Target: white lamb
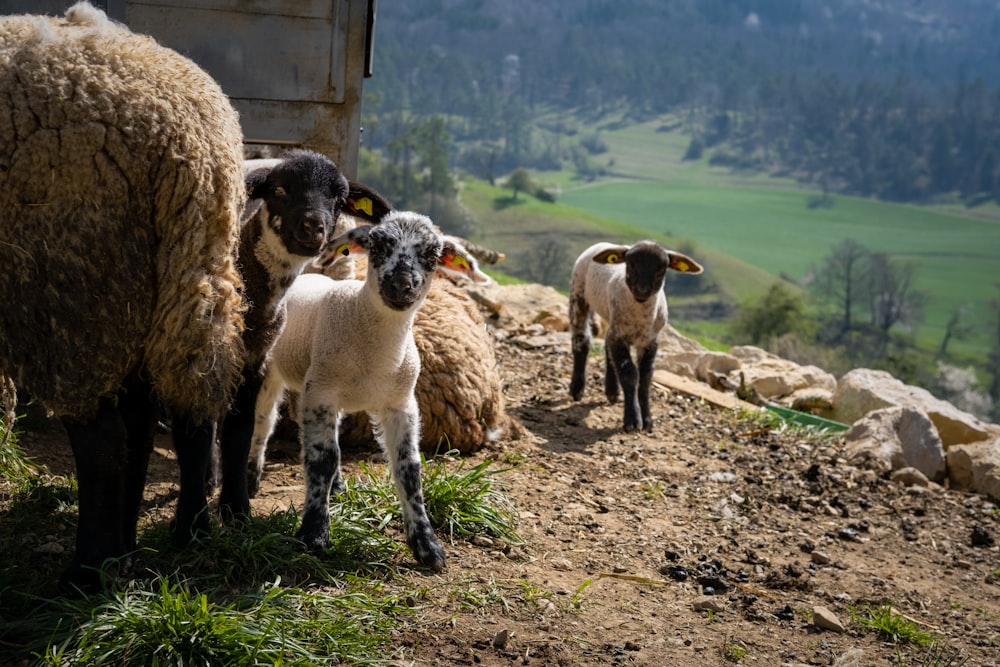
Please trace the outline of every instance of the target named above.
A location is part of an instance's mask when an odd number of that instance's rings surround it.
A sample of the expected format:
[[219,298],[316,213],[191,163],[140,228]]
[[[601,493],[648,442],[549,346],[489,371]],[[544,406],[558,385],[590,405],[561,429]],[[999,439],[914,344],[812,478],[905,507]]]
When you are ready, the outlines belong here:
[[[631,432],[640,429],[651,431],[653,425],[649,404],[649,392],[660,332],[667,321],[668,311],[663,285],[667,269],[694,274],[702,273],[702,267],[688,256],[665,248],[652,241],[643,241],[632,246],[598,243],[585,250],[575,262],[570,283],[569,321],[572,334],[573,368],[570,390],[572,400],[581,400],[586,380],[586,365],[591,343],[592,311],[609,322],[605,342],[606,367],[605,395],[612,404],[617,401],[620,385],[624,395],[624,431]],[[637,349],[638,369],[631,356],[631,346]]]
[[297,278],[287,293],[287,324],[271,352],[267,375],[258,400],[249,474],[252,486],[260,477],[266,444],[276,421],[280,399],[286,387],[300,393],[298,414],[306,478],[306,498],[299,538],[311,549],[323,549],[329,544],[329,493],[342,491],[338,426],[344,413],[367,411],[388,459],[402,509],[408,543],[419,563],[437,570],[444,568],[446,557],[427,516],[422,495],[419,458],[420,420],[414,389],[421,365],[411,330],[415,313],[425,300],[435,270],[442,269],[473,277],[472,261],[463,248],[438,236],[427,217],[411,212],[393,212],[378,226],[356,228],[330,243],[327,254],[368,253],[367,279],[335,281],[321,274],[307,274]]

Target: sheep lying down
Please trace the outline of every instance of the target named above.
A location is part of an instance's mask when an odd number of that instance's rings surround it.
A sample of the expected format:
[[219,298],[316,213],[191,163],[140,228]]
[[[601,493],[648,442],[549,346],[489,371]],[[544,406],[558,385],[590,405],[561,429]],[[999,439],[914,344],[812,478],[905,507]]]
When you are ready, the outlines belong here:
[[287,294],[287,322],[272,350],[266,377],[258,399],[249,475],[251,488],[258,486],[267,442],[277,418],[279,403],[286,388],[300,392],[298,411],[306,480],[306,501],[298,537],[311,549],[323,549],[329,544],[329,493],[342,491],[338,437],[339,423],[346,412],[367,411],[386,455],[403,512],[407,541],[419,563],[435,569],[444,568],[446,557],[427,516],[421,490],[420,417],[414,390],[421,364],[412,334],[413,317],[426,298],[435,271],[442,270],[473,278],[473,261],[463,248],[437,235],[427,217],[411,212],[392,212],[374,227],[359,227],[334,240],[328,247],[330,257],[346,253],[366,253],[369,259],[366,280],[333,280],[320,274],[306,274],[295,280]]

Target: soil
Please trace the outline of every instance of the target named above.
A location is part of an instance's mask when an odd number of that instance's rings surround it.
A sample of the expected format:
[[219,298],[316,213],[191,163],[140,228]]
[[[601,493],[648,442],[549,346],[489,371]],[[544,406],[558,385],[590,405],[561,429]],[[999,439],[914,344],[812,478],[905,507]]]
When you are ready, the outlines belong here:
[[[653,432],[624,434],[620,404],[610,405],[603,395],[603,366],[592,357],[584,400],[574,403],[568,397],[570,358],[567,338],[551,335],[549,344],[526,346],[516,330],[497,344],[509,413],[524,427],[522,432],[467,457],[467,465],[489,460],[508,470],[498,476],[520,515],[521,545],[506,545],[483,538],[446,543],[449,561],[445,572],[406,571],[401,585],[421,591],[413,616],[396,636],[397,665],[639,665],[647,666],[778,665],[957,665],[1000,666],[1000,510],[991,499],[934,486],[906,486],[845,462],[840,442],[758,423],[660,386],[653,386]],[[294,448],[273,447],[255,512],[302,503],[303,483]],[[857,618],[885,603],[943,641],[936,654],[863,628]],[[169,519],[176,496],[175,469],[167,441],[158,442],[146,498],[152,516]],[[28,433],[23,445],[56,472],[73,471],[68,445],[41,449]],[[344,474],[358,473],[358,464],[374,452],[345,452]],[[835,618],[826,625],[814,615],[820,606]]]

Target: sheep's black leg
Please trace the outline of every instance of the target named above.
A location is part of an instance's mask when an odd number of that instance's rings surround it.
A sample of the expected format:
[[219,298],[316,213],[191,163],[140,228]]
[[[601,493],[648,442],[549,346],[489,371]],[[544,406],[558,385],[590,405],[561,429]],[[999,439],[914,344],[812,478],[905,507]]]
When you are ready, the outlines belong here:
[[173,527],[175,544],[182,547],[188,544],[195,535],[208,534],[207,500],[205,494],[205,478],[210,461],[212,447],[216,432],[215,423],[210,420],[196,422],[186,417],[175,414],[172,421],[173,441],[178,460],[180,472],[180,493]]
[[613,404],[617,402],[619,395],[619,381],[616,367],[611,356],[609,347],[606,344],[605,351],[605,395],[608,401]]
[[646,431],[652,431],[653,425],[650,407],[650,391],[653,371],[658,345],[655,340],[639,353],[638,374],[638,398],[642,421],[642,428]]
[[637,430],[641,427],[639,405],[637,391],[638,371],[631,357],[629,344],[620,338],[610,335],[606,336],[606,347],[609,361],[616,372],[623,394],[624,416],[624,431],[629,432]]
[[76,464],[79,512],[75,555],[60,580],[60,586],[65,590],[97,590],[101,583],[100,568],[106,559],[123,555],[127,551],[122,531],[124,510],[123,506],[127,455],[125,425],[113,399],[105,398],[100,400],[97,414],[93,420],[85,422],[69,418],[63,419],[73,451]]
[[125,496],[122,531],[126,551],[134,550],[136,543],[136,528],[146,480],[149,460],[152,449],[157,423],[160,417],[161,407],[159,402],[153,394],[152,387],[145,382],[137,382],[119,395],[118,408],[123,417],[127,434],[127,465],[124,490]]
[[421,462],[419,454],[419,409],[413,396],[404,410],[389,410],[372,416],[381,427],[384,448],[388,457],[397,494],[401,504],[407,542],[419,564],[438,570],[444,569],[446,562],[446,555],[434,532],[426,511],[421,484]]
[[589,323],[589,311],[586,300],[571,298],[570,305],[570,319],[572,334],[573,369],[570,387],[570,396],[574,401],[581,400],[584,391],[586,380],[586,367],[591,345],[591,333]]
[[245,374],[243,380],[234,397],[232,407],[224,420],[220,435],[220,445],[222,477],[222,489],[220,495],[220,512],[224,521],[230,521],[234,519],[248,520],[250,516],[249,492],[247,479],[248,461],[254,426],[256,402],[263,380],[256,374]]
[[324,550],[329,544],[329,498],[331,493],[341,493],[343,489],[340,467],[340,452],[338,440],[339,410],[328,404],[313,402],[305,392],[302,396],[301,415],[301,431],[306,482],[306,494],[301,527],[296,536],[312,551]]

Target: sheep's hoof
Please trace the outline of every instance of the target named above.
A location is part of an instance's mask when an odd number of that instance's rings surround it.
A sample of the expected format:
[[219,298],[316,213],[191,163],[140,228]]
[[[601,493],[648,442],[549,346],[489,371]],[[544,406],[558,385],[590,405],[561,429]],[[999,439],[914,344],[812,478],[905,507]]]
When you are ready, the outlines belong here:
[[249,498],[255,498],[260,490],[261,480],[262,474],[251,465],[247,475],[247,485]]
[[639,430],[639,423],[632,423],[626,422],[623,428],[626,433],[631,433]]
[[296,535],[296,538],[305,545],[306,549],[313,553],[320,553],[326,550],[329,545],[329,526],[328,521],[325,531],[321,523],[309,521],[304,519],[302,525]]
[[416,559],[422,566],[428,567],[436,571],[440,571],[444,569],[446,564],[446,555],[441,545],[435,537],[432,535],[413,540],[410,545]]

